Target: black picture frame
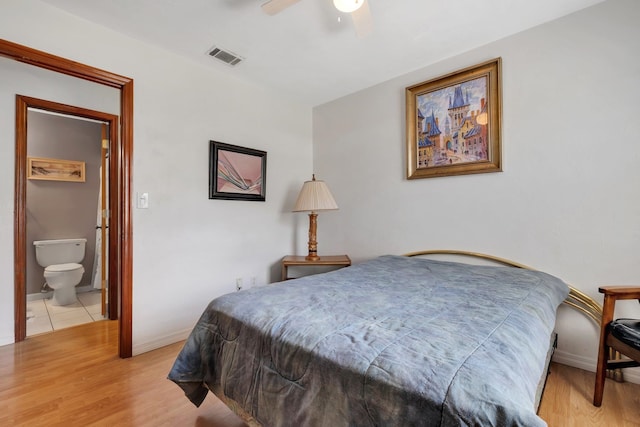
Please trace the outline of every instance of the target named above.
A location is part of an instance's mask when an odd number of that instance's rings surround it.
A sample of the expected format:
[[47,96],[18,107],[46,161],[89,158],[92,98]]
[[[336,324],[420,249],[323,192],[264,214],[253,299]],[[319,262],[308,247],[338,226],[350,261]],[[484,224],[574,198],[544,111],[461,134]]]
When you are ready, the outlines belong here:
[[267,152],[211,140],[209,158],[209,199],[260,201],[266,201],[266,188]]

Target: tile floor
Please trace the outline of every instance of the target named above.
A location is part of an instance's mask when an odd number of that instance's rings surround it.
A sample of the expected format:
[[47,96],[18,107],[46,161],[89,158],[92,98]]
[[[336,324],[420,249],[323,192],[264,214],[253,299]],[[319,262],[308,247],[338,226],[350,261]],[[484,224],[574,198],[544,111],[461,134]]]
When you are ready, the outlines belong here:
[[40,299],[31,301],[27,301],[27,310],[26,335],[29,336],[61,329],[95,321],[105,320],[101,313],[101,291],[93,291],[91,292],[78,293],[78,302],[65,306],[53,306],[50,299]]

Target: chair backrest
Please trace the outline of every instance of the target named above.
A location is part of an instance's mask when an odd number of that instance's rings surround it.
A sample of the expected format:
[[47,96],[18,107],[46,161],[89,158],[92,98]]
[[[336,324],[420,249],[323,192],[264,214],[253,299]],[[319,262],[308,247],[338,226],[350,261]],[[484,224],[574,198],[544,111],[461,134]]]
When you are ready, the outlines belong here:
[[[598,290],[605,295],[604,299],[600,338],[593,405],[597,406],[601,405],[607,369],[619,369],[629,367],[640,366],[640,319],[619,319],[614,322],[615,306],[617,300],[640,299],[640,287],[603,286]],[[610,348],[628,357],[632,360],[622,360],[618,358],[609,361]],[[620,374],[616,377],[622,378]]]

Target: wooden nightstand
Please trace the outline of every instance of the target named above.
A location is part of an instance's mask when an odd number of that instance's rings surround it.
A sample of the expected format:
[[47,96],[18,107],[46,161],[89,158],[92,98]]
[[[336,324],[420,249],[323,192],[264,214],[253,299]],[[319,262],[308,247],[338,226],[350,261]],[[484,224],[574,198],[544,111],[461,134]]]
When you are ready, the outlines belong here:
[[346,255],[342,255],[322,256],[317,260],[306,260],[304,256],[296,256],[290,255],[284,257],[282,260],[282,280],[288,280],[288,268],[291,266],[327,266],[346,267],[351,265],[351,259]]

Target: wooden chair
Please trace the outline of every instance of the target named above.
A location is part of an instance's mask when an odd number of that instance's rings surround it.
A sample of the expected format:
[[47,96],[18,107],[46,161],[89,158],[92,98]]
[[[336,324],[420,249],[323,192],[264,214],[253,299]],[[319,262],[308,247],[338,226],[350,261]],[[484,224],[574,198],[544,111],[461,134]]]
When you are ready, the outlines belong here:
[[[640,366],[640,319],[621,319],[613,320],[616,300],[640,299],[640,287],[605,286],[599,288],[599,292],[605,294],[604,299],[596,377],[593,404],[598,407],[601,405],[607,369],[615,369]],[[613,360],[616,351],[632,360]]]

